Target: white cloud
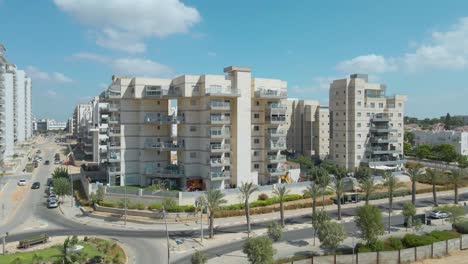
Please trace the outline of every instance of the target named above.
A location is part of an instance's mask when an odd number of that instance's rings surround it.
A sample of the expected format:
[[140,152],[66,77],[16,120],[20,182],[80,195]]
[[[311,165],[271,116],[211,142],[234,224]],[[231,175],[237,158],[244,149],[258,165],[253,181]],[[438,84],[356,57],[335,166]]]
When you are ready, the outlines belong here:
[[161,77],[170,76],[174,75],[174,71],[168,66],[148,59],[136,58],[113,58],[92,53],[82,52],[71,55],[72,58],[80,59],[89,60],[108,65],[111,67],[115,74],[130,75],[138,76],[157,77]]
[[190,28],[201,21],[201,16],[196,8],[187,6],[178,0],[122,0],[106,1],[84,0],[53,0],[58,8],[74,17],[84,24],[88,25],[97,30],[95,35],[97,44],[107,48],[125,51],[131,53],[138,53],[146,51],[145,39],[153,37],[162,38],[177,33],[188,33]]
[[347,73],[381,73],[395,71],[398,67],[393,59],[387,59],[380,55],[372,54],[364,55],[353,58],[353,59],[340,62],[337,66],[337,69]]
[[45,81],[61,83],[68,83],[73,82],[73,80],[62,73],[58,72],[47,73],[47,72],[42,71],[38,68],[34,66],[27,66],[25,72],[26,70],[27,75],[34,81],[36,80],[41,81]]
[[47,90],[47,94],[51,97],[53,97],[57,96],[57,93],[53,90]]
[[409,72],[415,72],[433,69],[465,69],[468,65],[468,17],[463,17],[447,31],[433,31],[428,42],[418,44],[412,40],[409,45],[412,50],[394,58],[387,58],[381,55],[372,54],[359,56],[350,60],[339,62],[336,68],[346,73],[354,72],[375,74],[401,70]]
[[215,52],[209,51],[207,54],[210,56],[217,56],[217,53]]

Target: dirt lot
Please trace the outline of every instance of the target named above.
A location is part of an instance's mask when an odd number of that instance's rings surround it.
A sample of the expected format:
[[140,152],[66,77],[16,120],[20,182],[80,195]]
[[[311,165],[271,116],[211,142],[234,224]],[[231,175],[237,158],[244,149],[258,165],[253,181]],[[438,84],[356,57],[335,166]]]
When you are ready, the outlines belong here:
[[468,250],[463,250],[465,251],[456,251],[450,254],[449,256],[437,259],[427,259],[415,262],[412,263],[416,264],[444,264],[448,263],[453,264],[464,264],[468,263]]

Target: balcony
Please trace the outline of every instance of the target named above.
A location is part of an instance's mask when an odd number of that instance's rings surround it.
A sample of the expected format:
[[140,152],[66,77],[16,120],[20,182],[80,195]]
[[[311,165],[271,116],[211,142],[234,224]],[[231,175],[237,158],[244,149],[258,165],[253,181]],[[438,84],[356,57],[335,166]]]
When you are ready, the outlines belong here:
[[121,86],[119,85],[111,85],[107,91],[106,92],[106,97],[110,99],[120,99],[121,97]]
[[120,175],[121,169],[122,168],[118,167],[110,166],[112,167],[108,167],[107,170],[109,176],[113,176]]
[[276,124],[280,125],[285,123],[286,121],[286,116],[280,115],[274,115],[272,116],[267,116],[265,117],[265,121],[271,124]]
[[403,159],[394,159],[376,158],[370,158],[372,159],[367,159],[362,162],[364,164],[370,167],[371,168],[378,166],[390,166],[401,165],[407,162]]
[[267,115],[275,114],[278,115],[285,115],[287,110],[287,107],[288,106],[277,103],[271,103],[273,104],[268,104],[266,107],[266,111]]
[[371,132],[383,133],[396,132],[399,130],[390,126],[371,126],[370,129]]
[[167,85],[164,89],[162,86],[145,86],[144,95],[144,97],[149,98],[165,98],[176,97],[180,94],[178,90],[174,87],[167,87]]
[[271,163],[287,162],[286,161],[286,156],[284,155],[272,155],[270,156],[271,155],[267,156],[268,161]]
[[212,158],[208,160],[211,167],[217,167],[228,166],[232,163],[231,162],[229,158]]
[[119,129],[109,129],[108,132],[109,137],[120,137],[121,135],[121,130]]
[[225,139],[230,137],[230,130],[228,129],[210,129],[209,135],[211,139]]
[[375,143],[394,143],[398,142],[398,138],[396,137],[375,137],[375,136],[370,138],[370,142]]
[[230,179],[230,171],[212,171],[210,172],[209,173],[209,177],[211,181],[226,180]]
[[182,166],[172,165],[162,168],[154,166],[147,166],[145,169],[144,173],[147,175],[155,177],[170,178],[179,178],[184,176],[184,170]]
[[271,137],[269,138],[281,137],[285,137],[286,135],[286,131],[281,129],[269,129],[271,130],[267,130],[267,136]]
[[367,152],[370,152],[375,155],[386,154],[390,154],[399,153],[402,151],[393,149],[393,150],[380,147],[371,147],[366,149]]
[[208,103],[208,108],[211,110],[230,110],[230,104],[229,102],[219,101],[210,101],[210,103]]
[[154,113],[146,113],[144,119],[144,123],[153,124],[179,124],[184,121],[184,117],[183,116],[171,115],[158,115]]
[[119,150],[121,149],[121,145],[120,142],[110,141],[108,144],[108,148],[111,150]]
[[207,149],[209,151],[213,153],[219,153],[226,152],[230,151],[230,145],[228,144],[210,144]]
[[108,159],[109,157],[109,162],[120,162],[121,158],[120,152],[109,152]]
[[108,121],[109,124],[119,124],[120,120],[120,118],[118,117],[111,116]]
[[215,86],[211,86],[206,88],[205,93],[206,96],[213,96],[236,97],[240,96],[240,91],[237,89],[229,87]]
[[184,148],[183,144],[180,144],[172,142],[173,141],[160,142],[146,141],[144,145],[144,149],[155,149],[161,151],[176,151]]
[[108,108],[110,112],[116,112],[120,111],[120,105],[118,104],[109,104]]
[[391,119],[389,115],[387,114],[377,114],[372,117],[371,118],[372,122],[387,122],[391,121]]
[[270,176],[281,176],[286,174],[286,170],[284,168],[280,167],[281,168],[267,168],[267,174]]
[[269,142],[271,143],[267,144],[267,147],[269,147],[269,149],[274,150],[282,150],[286,149],[286,143],[284,142]]
[[211,115],[210,118],[210,124],[230,124],[230,116],[222,115]]
[[259,90],[255,91],[255,96],[260,98],[273,99],[286,99],[287,97],[287,90],[285,89],[268,89],[260,88]]

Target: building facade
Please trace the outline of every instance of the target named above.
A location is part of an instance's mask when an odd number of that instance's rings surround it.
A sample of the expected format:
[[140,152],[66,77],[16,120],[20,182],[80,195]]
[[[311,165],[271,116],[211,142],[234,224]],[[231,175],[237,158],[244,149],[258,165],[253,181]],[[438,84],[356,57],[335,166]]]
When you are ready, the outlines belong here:
[[286,110],[280,102],[287,97],[286,82],[275,79],[252,78],[250,68],[232,66],[224,69],[225,75],[183,75],[172,79],[120,77],[113,77],[112,83],[106,91],[96,98],[93,104],[94,136],[96,161],[107,166],[110,185],[145,185],[160,183],[169,188],[176,188],[187,190],[233,187],[245,182],[264,184],[276,182],[287,172],[283,164],[286,160],[281,151],[286,149],[286,135],[280,128],[287,122]]
[[283,128],[287,135],[287,147],[288,151],[293,152],[295,156],[302,155],[307,157],[323,159],[328,158],[329,152],[329,113],[328,106],[321,106],[318,100],[308,100],[289,99],[285,100],[281,100],[287,110],[286,116],[288,117],[286,124]]
[[0,44],[0,134],[0,161],[14,154],[14,145],[26,141],[32,137],[32,86],[31,79],[26,75],[24,71],[19,69],[7,59],[4,53],[6,50],[4,46]]
[[431,145],[431,146],[443,144],[448,144],[453,145],[459,155],[468,155],[468,132],[458,131],[449,131],[445,130],[435,131],[430,131],[423,130],[419,131],[414,131],[415,137],[415,145],[418,146],[424,144]]
[[63,131],[65,130],[67,126],[67,122],[61,122],[51,119],[43,119],[35,121],[37,130],[39,132],[59,131]]
[[369,83],[367,75],[359,74],[352,74],[349,78],[332,81],[329,92],[330,104],[330,158],[340,165],[350,169],[363,165],[382,170],[393,170],[401,168],[404,163],[403,148],[404,123],[403,121],[406,96],[400,95],[388,96],[386,92],[387,88],[384,84]]

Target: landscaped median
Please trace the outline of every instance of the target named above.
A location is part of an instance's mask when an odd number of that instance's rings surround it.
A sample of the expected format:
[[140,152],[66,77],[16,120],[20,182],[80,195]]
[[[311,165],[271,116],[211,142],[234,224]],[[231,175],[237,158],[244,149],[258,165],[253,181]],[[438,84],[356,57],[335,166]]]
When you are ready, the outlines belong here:
[[[28,264],[39,263],[109,263],[122,264],[127,263],[127,257],[122,247],[116,242],[99,238],[91,237],[53,237],[49,243],[54,245],[43,244],[34,246],[27,249],[20,249],[16,248],[16,244],[10,243],[7,248],[10,254],[0,255],[0,263]],[[68,261],[63,262],[66,258]],[[29,239],[26,239],[23,243]]]

